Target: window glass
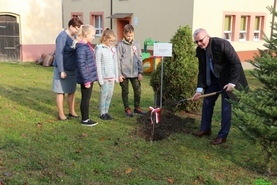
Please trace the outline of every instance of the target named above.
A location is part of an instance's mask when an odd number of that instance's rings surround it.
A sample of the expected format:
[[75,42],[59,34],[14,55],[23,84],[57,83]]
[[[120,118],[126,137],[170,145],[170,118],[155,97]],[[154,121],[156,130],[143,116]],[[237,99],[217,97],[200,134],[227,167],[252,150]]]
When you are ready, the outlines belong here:
[[232,28],[232,16],[228,16],[230,15],[226,16],[225,15],[224,30],[224,39],[231,41],[232,33],[231,26]]
[[100,36],[102,33],[102,29],[103,31],[102,26],[102,15],[96,15],[94,16],[95,20],[95,24],[96,32],[96,36]]

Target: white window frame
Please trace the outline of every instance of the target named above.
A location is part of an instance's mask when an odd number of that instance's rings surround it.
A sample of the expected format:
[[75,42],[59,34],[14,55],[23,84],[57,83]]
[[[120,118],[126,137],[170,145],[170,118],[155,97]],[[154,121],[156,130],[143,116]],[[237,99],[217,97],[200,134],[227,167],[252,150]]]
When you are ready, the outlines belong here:
[[232,30],[233,20],[233,16],[231,15],[225,15],[225,19],[226,17],[230,17],[230,27],[229,25],[230,29],[231,30],[224,30],[224,33],[223,31],[224,35],[224,39],[230,41],[232,40]]
[[239,41],[246,41],[246,31],[245,30],[241,30],[239,33]]
[[[94,24],[96,31],[95,37],[96,36],[101,36],[103,31],[102,24],[103,26],[102,22],[103,24],[103,16],[101,15],[92,15],[94,16],[94,20],[95,26]],[[95,24],[98,22],[98,25]]]
[[256,16],[255,19],[258,18],[259,18],[259,25],[258,26],[259,30],[255,30],[255,27],[254,30],[254,35],[253,40],[256,41],[260,41],[261,32],[261,28],[262,18],[261,16]]
[[224,39],[230,41],[231,41],[232,31],[224,31]]
[[253,40],[256,41],[260,41],[260,30],[254,30],[254,36]]

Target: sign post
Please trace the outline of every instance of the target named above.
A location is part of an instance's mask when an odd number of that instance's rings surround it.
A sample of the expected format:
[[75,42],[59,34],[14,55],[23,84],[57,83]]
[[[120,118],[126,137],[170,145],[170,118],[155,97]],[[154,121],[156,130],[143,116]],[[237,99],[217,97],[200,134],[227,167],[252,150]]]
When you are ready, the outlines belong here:
[[163,91],[162,93],[163,87],[163,58],[166,57],[172,57],[172,43],[154,43],[154,45],[153,49],[154,49],[153,55],[156,56],[162,57],[161,66],[161,80],[160,97],[160,108],[162,108],[162,95]]

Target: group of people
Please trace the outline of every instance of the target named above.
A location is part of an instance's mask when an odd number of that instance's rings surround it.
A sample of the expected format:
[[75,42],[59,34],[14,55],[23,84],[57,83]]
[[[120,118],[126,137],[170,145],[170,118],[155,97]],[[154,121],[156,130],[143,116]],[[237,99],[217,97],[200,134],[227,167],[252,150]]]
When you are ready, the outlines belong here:
[[[60,33],[56,40],[56,56],[54,63],[53,91],[57,93],[56,100],[60,120],[67,119],[63,109],[63,100],[66,93],[68,94],[67,101],[69,109],[68,117],[78,117],[75,111],[74,106],[76,83],[80,84],[81,90],[81,102],[80,107],[82,119],[81,124],[88,126],[93,126],[98,123],[89,119],[89,103],[94,82],[98,81],[101,88],[100,107],[100,119],[105,120],[113,119],[108,112],[114,89],[115,82],[119,82],[121,87],[123,104],[126,116],[133,116],[133,113],[145,114],[140,108],[141,88],[140,82],[143,78],[143,74],[141,57],[141,49],[139,43],[134,40],[134,29],[132,25],[128,24],[124,26],[124,37],[115,48],[114,44],[116,36],[111,29],[104,30],[99,43],[94,50],[90,43],[95,35],[95,28],[90,25],[84,25],[79,18],[72,18],[68,24],[68,28]],[[225,143],[231,127],[231,99],[236,96],[232,93],[233,89],[247,88],[248,84],[239,57],[229,41],[221,38],[214,37],[210,37],[205,29],[200,28],[195,30],[193,36],[196,46],[196,57],[198,58],[199,66],[198,79],[196,92],[192,99],[196,101],[200,99],[202,94],[206,94],[221,91],[221,128],[216,137],[210,143],[214,145]],[[219,94],[212,96],[208,96],[203,99],[201,125],[199,131],[193,134],[198,137],[211,135],[212,131],[211,126],[214,107]],[[129,106],[128,97],[130,80],[134,93],[134,112]]]
[[[85,126],[94,126],[99,123],[90,119],[89,113],[90,101],[92,93],[92,87],[96,81],[100,86],[100,97],[99,110],[100,114],[99,118],[103,120],[110,120],[114,119],[109,113],[109,109],[114,90],[115,83],[119,82],[122,90],[122,98],[126,116],[132,117],[133,113],[129,105],[128,95],[129,93],[129,81],[131,82],[134,92],[134,113],[140,114],[144,114],[140,107],[141,87],[140,81],[142,80],[142,70],[141,49],[139,43],[134,40],[134,29],[132,25],[128,24],[124,26],[124,36],[123,40],[119,42],[117,47],[115,47],[116,36],[112,29],[107,28],[103,31],[98,44],[93,48],[91,43],[95,36],[97,30],[92,25],[84,24],[79,18],[75,17],[68,22],[68,28],[60,33],[56,39],[56,45],[55,58],[53,63],[54,71],[52,89],[56,94],[56,103],[58,110],[58,120],[66,120],[69,118],[80,118],[75,110],[75,100],[76,84],[80,84],[81,94],[80,110],[81,114],[81,124]],[[69,113],[66,115],[64,111],[64,98],[66,94]]]

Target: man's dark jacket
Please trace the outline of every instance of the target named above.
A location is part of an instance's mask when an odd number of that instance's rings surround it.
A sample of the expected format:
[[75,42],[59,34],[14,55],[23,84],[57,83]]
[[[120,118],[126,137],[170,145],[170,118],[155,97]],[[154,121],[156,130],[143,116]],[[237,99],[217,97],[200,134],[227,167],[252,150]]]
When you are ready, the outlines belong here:
[[235,84],[237,88],[249,86],[248,85],[241,63],[241,62],[236,52],[230,42],[221,38],[211,37],[208,45],[206,51],[198,47],[196,49],[196,56],[199,62],[199,70],[197,87],[201,87],[205,89],[206,85],[206,57],[205,53],[208,52],[212,58],[212,62],[216,75],[219,79],[221,83],[222,87],[229,83]]

